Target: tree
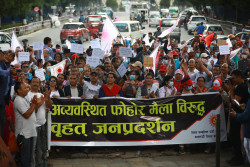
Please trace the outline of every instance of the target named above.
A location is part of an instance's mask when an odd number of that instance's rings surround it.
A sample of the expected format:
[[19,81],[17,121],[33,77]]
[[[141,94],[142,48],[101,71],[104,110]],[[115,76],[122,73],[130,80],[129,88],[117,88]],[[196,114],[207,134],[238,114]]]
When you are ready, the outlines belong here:
[[118,3],[117,0],[107,0],[106,2],[106,6],[109,7],[110,7],[114,10],[116,11],[118,7]]
[[170,6],[170,0],[161,0],[160,3],[160,7],[163,8],[169,8]]

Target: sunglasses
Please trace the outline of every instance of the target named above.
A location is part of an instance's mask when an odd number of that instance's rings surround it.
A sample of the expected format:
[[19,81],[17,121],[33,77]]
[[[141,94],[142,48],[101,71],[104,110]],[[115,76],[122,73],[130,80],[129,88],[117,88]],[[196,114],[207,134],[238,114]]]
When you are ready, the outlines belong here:
[[23,66],[23,68],[29,68],[29,66]]
[[52,80],[49,82],[56,82],[56,80]]

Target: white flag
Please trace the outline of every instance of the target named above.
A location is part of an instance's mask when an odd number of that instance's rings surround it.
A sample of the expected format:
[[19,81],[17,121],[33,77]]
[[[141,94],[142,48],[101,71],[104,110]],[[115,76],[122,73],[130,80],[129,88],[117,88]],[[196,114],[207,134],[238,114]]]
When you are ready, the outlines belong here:
[[232,44],[229,38],[226,40],[226,45],[230,46],[229,47],[229,48],[232,47]]
[[51,68],[51,75],[57,77],[57,75],[63,73],[66,62],[66,60],[63,60],[63,61],[53,66],[51,66],[50,70]]
[[150,55],[149,57],[153,57],[153,69],[152,69],[154,72],[155,74],[156,62],[157,58],[157,54],[159,47],[160,46],[156,47]]
[[105,51],[105,52],[109,52],[111,48],[110,45],[111,43],[112,45],[112,41],[116,38],[119,33],[119,32],[116,27],[109,18],[110,17],[108,17],[105,22],[103,28],[101,39],[101,49]]
[[143,41],[144,41],[146,46],[149,45],[150,45],[149,38],[148,34],[147,33],[143,39]]
[[11,43],[11,50],[15,52],[16,48],[17,47],[21,47],[19,48],[23,49],[23,46],[22,46],[17,38],[17,37],[14,31],[13,31]]
[[178,49],[182,50],[187,44],[187,42],[186,42],[178,47],[180,48]]
[[236,54],[237,56],[237,53],[243,48],[238,48],[238,49],[231,51],[230,58],[231,59],[233,59]]
[[166,36],[174,30],[178,24],[180,17],[176,20],[175,24],[172,25],[174,26],[172,26],[166,30],[162,32],[160,36],[159,37],[161,38]]
[[71,45],[70,41],[66,40],[66,44],[68,47],[68,49],[71,49]]

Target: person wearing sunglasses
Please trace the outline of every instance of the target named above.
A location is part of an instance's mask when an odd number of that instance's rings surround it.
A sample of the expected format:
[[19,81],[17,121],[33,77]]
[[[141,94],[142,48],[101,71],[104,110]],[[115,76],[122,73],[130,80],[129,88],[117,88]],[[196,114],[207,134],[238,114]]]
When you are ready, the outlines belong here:
[[26,79],[27,77],[30,81],[33,77],[32,74],[28,71],[30,71],[30,66],[29,68],[28,62],[27,64],[26,62],[22,64],[21,67],[22,70],[25,77]]
[[49,88],[51,92],[50,94],[50,98],[55,98],[60,97],[60,96],[57,86],[57,78],[55,76],[51,76],[49,80]]

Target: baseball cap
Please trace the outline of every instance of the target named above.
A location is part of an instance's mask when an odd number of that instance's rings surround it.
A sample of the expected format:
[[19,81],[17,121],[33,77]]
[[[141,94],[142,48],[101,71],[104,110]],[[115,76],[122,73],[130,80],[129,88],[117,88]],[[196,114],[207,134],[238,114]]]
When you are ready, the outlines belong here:
[[109,57],[110,56],[112,55],[108,53],[109,54],[105,54],[104,57],[105,58]]
[[183,71],[179,69],[175,71],[175,74],[179,74],[184,75]]
[[76,54],[73,54],[71,57],[71,59],[79,58],[80,57]]
[[165,65],[161,65],[159,69],[159,71],[165,71],[163,72],[167,71],[167,66]]
[[175,51],[172,51],[173,56],[174,55],[178,55],[179,54]]
[[221,79],[218,78],[214,80],[212,89],[215,90],[219,90],[221,88],[222,84],[222,83]]
[[229,38],[235,38],[235,37],[232,33],[231,35],[230,33]]
[[138,67],[142,68],[142,63],[139,61],[137,61],[133,64],[131,65],[134,67],[140,66]]
[[202,53],[201,56],[201,58],[205,58],[209,56],[208,54],[204,53]]
[[28,39],[23,39],[22,42],[28,42]]

